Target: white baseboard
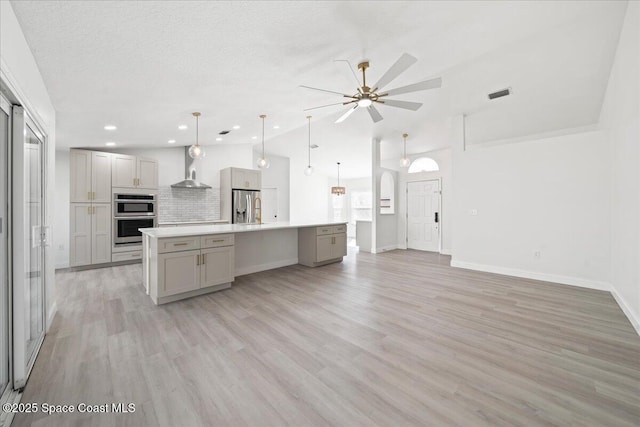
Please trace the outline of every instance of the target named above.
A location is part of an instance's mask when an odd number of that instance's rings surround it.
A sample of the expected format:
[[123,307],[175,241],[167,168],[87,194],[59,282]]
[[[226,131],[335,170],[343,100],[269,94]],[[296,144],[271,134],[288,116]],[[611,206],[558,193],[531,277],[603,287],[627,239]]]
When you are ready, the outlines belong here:
[[614,298],[634,328],[637,334],[640,335],[640,318],[638,318],[624,301],[613,286],[611,286],[611,293]]
[[569,276],[535,272],[524,270],[468,262],[452,260],[450,265],[454,267],[506,275],[524,278],[544,281],[575,286],[592,289],[606,291],[611,291],[611,286],[608,282],[596,281]]
[[53,320],[57,311],[57,302],[54,302],[48,311],[48,313],[46,325],[46,331],[49,331],[50,328]]
[[240,276],[254,273],[283,267],[298,264],[298,258],[289,259],[270,263],[269,263],[239,268],[235,269],[235,276]]
[[440,250],[440,254],[445,255],[452,255],[452,253],[450,249],[444,249],[444,248]]
[[374,253],[379,253],[388,251],[398,249],[398,245],[396,244],[391,244],[393,245],[389,245],[381,247],[376,248],[376,252]]

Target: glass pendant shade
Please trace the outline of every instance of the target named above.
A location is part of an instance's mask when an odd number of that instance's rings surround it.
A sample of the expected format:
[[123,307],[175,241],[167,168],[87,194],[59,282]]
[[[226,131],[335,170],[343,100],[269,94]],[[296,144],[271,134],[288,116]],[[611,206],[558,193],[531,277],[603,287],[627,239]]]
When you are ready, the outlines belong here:
[[310,176],[312,175],[314,170],[312,166],[310,165],[309,165],[305,168],[304,173],[306,176]]
[[331,187],[331,194],[333,194],[339,196],[344,195],[346,192],[346,188],[341,186],[340,185],[340,162],[337,162],[338,170],[338,186],[335,186]]
[[402,135],[404,140],[403,145],[403,156],[401,159],[400,163],[401,167],[406,168],[410,167],[411,161],[407,156],[406,153],[406,139],[409,135],[405,133]]
[[400,163],[401,167],[406,168],[410,167],[411,161],[409,158],[403,157],[405,158],[402,158]]
[[195,112],[191,114],[196,118],[196,141],[194,145],[190,146],[188,153],[190,157],[194,159],[201,158],[205,156],[205,152],[203,148],[199,144],[199,116],[202,114],[199,112]]
[[268,169],[270,166],[270,161],[264,157],[262,157],[257,160],[257,164],[258,168],[263,169]]
[[267,115],[263,114],[259,116],[262,120],[262,155],[257,161],[257,167],[261,169],[265,169],[269,168],[270,164],[269,160],[265,158],[264,143],[264,121]]

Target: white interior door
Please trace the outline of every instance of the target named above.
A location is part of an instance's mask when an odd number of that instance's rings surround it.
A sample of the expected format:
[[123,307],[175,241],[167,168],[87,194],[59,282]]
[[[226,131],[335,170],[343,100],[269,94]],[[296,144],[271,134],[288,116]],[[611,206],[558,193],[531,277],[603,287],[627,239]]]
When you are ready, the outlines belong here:
[[439,224],[440,216],[440,184],[439,180],[430,180],[426,181],[411,182],[407,183],[407,248],[414,249],[439,252],[440,246],[440,228]]
[[262,223],[272,223],[278,221],[278,199],[277,188],[265,188],[261,190],[262,208]]

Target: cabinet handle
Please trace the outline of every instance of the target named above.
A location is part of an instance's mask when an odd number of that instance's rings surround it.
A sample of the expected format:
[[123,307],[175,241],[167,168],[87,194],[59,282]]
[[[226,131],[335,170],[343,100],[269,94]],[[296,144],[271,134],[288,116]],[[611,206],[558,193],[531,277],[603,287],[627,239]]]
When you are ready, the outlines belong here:
[[136,180],[137,179],[133,178],[133,186],[137,185],[136,184]]
[[217,240],[213,240],[210,242],[214,243],[218,243],[226,241],[223,239],[218,239]]
[[177,246],[185,246],[189,244],[186,242],[182,242],[184,243],[175,243],[172,245]]
[[196,255],[196,265],[200,265],[200,255]]
[[96,207],[93,207],[93,214],[96,214]]
[[95,200],[96,198],[96,193],[94,192],[92,192],[92,200]]
[[88,200],[91,200],[91,192],[88,192],[87,195]]
[[91,206],[88,206],[88,213],[90,216],[92,212],[91,211]]
[[201,264],[204,265],[205,265],[205,259],[206,261],[205,254],[202,254],[201,257]]

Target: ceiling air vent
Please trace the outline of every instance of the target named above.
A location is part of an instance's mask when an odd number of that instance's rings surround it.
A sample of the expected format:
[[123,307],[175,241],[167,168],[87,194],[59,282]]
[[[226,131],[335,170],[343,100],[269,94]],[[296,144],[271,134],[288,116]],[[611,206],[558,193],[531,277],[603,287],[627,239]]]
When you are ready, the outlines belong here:
[[488,98],[491,100],[502,97],[507,96],[511,94],[511,88],[507,88],[505,89],[488,94]]
[[231,130],[224,130],[220,132],[219,131],[219,135],[225,135],[231,132],[229,131]]
[[311,149],[315,149],[320,147],[316,144],[312,144],[310,147]]

